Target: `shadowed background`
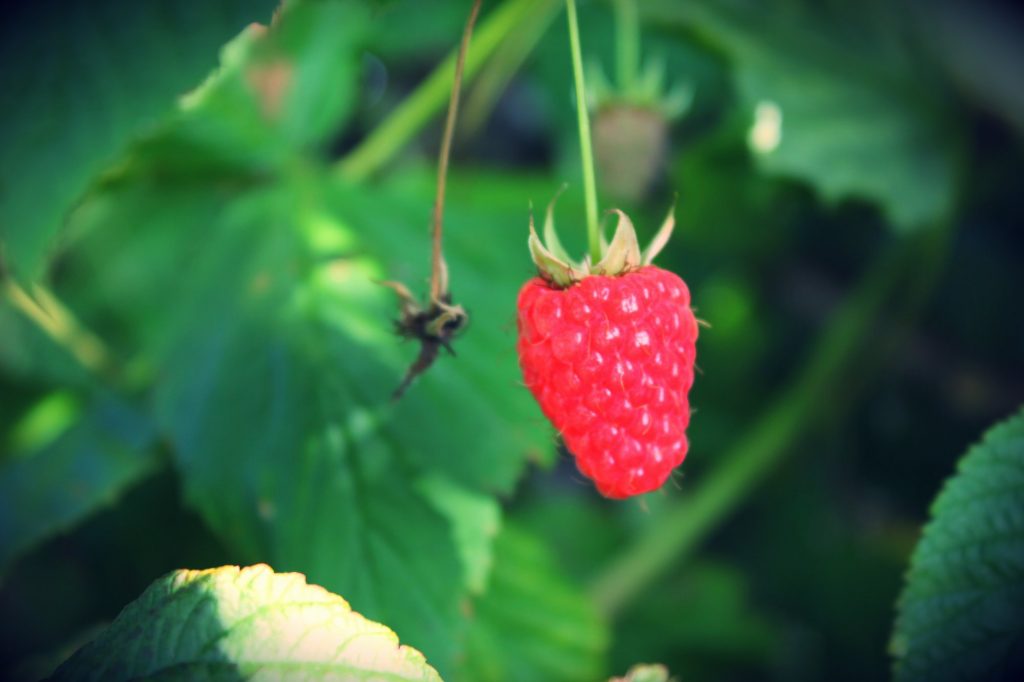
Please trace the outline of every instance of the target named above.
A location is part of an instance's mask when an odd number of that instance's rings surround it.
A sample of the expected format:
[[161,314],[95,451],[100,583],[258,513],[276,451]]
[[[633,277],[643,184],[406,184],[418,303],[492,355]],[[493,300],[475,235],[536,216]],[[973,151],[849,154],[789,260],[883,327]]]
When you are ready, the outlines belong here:
[[[687,280],[702,319],[688,458],[663,491],[627,502],[604,501],[575,469],[519,380],[515,354],[515,294],[532,272],[526,245],[527,219],[568,183],[555,214],[569,251],[583,251],[584,209],[563,2],[553,0],[486,1],[470,55],[444,224],[453,295],[472,316],[469,329],[397,406],[388,398],[417,349],[391,335],[396,303],[375,278],[426,284],[436,155],[451,69],[441,62],[456,46],[469,2],[415,0],[294,2],[268,34],[274,2],[47,2],[10,9],[0,41],[0,285],[0,676],[29,679],[45,674],[157,578],[172,569],[263,562],[323,585],[421,650],[446,679],[586,680],[623,672],[636,661],[659,661],[685,681],[886,679],[895,599],[930,502],[967,447],[1024,401],[1024,238],[1021,234],[1024,107],[1015,79],[1024,69],[1024,18],[1007,3],[638,1],[639,51],[632,52],[620,2],[580,2],[582,42],[597,92],[593,103],[602,209],[624,207],[646,240],[675,201],[677,232],[658,262]],[[664,73],[658,87],[623,94],[632,53]]]

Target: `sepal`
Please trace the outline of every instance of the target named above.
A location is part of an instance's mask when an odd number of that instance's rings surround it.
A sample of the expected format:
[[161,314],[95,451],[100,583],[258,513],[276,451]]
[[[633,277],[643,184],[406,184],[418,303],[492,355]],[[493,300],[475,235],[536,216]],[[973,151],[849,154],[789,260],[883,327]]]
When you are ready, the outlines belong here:
[[591,268],[591,273],[599,275],[616,275],[636,269],[641,266],[641,253],[634,226],[628,216],[622,211],[618,209],[611,210],[618,215],[618,223],[612,240],[600,261]]
[[642,261],[642,265],[650,265],[654,259],[662,250],[668,242],[670,238],[675,225],[674,213],[675,205],[673,204],[658,231],[648,246],[643,252]]
[[561,243],[554,225],[554,208],[555,204],[562,193],[566,189],[567,185],[563,184],[547,206],[543,231],[543,235],[544,243],[552,254],[557,258],[578,269],[578,265],[574,263],[566,250]]
[[693,103],[695,88],[691,82],[679,81],[670,86],[667,85],[666,66],[664,59],[652,58],[644,64],[634,83],[613,85],[598,63],[593,62],[588,65],[588,107],[592,112],[596,113],[607,107],[626,105],[650,110],[657,113],[667,122],[679,119],[687,113]]
[[617,215],[617,225],[610,244],[606,239],[602,228],[600,235],[601,259],[595,264],[591,262],[589,255],[579,262],[571,260],[559,239],[554,225],[553,208],[556,200],[563,190],[564,186],[549,204],[546,210],[543,241],[537,233],[532,212],[529,219],[529,232],[528,245],[532,259],[541,277],[555,287],[566,288],[591,275],[617,276],[650,264],[663,249],[670,238],[675,224],[673,204],[647,249],[641,250],[633,223],[626,213],[618,209],[613,209],[608,212]]
[[540,239],[536,233],[532,213],[529,226],[530,233],[528,244],[533,262],[536,266],[541,277],[559,287],[564,288],[578,281],[583,277],[584,273],[578,270],[567,260],[559,258],[550,251]]

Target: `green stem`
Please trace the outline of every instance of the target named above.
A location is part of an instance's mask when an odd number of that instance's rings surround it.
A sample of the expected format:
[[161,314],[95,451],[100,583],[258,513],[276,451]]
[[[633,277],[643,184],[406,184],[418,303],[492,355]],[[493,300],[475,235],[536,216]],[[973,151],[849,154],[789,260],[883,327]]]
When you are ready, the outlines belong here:
[[474,136],[487,120],[501,95],[506,89],[511,80],[552,24],[561,3],[560,0],[541,0],[535,13],[531,14],[532,20],[524,23],[521,29],[510,34],[497,51],[486,67],[479,75],[476,85],[467,98],[462,118],[461,135],[468,137]]
[[[336,164],[336,172],[348,181],[356,182],[364,180],[384,166],[446,103],[452,88],[457,53],[455,49],[442,63],[438,65],[426,80],[408,97],[353,150]],[[510,0],[497,8],[482,22],[474,37],[474,51],[465,59],[464,78],[470,82],[486,60],[502,42],[522,22],[531,20],[537,0]]]
[[[945,227],[928,231],[920,240],[904,240],[886,252],[835,316],[817,344],[804,369],[775,404],[722,459],[717,468],[708,473],[698,488],[667,507],[636,540],[592,581],[589,592],[593,600],[606,614],[614,615],[668,568],[680,562],[718,525],[729,516],[761,481],[792,453],[798,440],[852,401],[846,394],[841,402],[822,398],[833,394],[838,399],[862,370],[877,335],[879,313],[887,308],[908,316],[920,308],[945,257],[949,230]],[[910,283],[901,275],[910,271],[916,279]]]
[[597,200],[593,156],[585,87],[578,25],[575,0],[566,0],[569,33],[576,97],[577,116],[581,150],[586,208],[588,243],[592,262],[597,263],[602,258],[598,220]]
[[102,342],[79,322],[75,317],[50,291],[39,285],[32,286],[33,296],[10,278],[3,283],[4,291],[12,304],[31,320],[57,344],[68,351],[80,365],[95,375],[109,378],[113,374],[114,366],[111,356]]
[[623,92],[632,92],[635,88],[639,69],[640,51],[640,32],[636,0],[615,0],[616,46],[616,77],[618,89]]

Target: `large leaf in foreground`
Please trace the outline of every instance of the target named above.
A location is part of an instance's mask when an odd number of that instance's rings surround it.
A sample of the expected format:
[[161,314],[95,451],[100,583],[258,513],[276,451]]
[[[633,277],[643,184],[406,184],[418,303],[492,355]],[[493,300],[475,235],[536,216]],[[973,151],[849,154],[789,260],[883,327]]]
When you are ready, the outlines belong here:
[[461,679],[474,682],[509,680],[586,681],[600,679],[604,671],[608,633],[606,624],[579,588],[571,584],[560,572],[552,556],[538,539],[514,525],[508,523],[499,536],[495,546],[495,565],[487,592],[473,604],[473,616],[468,635],[466,657],[459,671]]
[[1024,678],[1024,539],[1024,411],[991,429],[961,460],[957,474],[949,480],[931,508],[932,518],[912,558],[891,647],[897,658],[896,679],[905,681],[984,680],[1016,680]]
[[389,623],[407,641],[428,652],[440,668],[450,658],[459,619],[458,604],[465,590],[459,554],[449,522],[414,485],[416,477],[390,435],[390,389],[396,369],[359,336],[361,329],[376,341],[378,322],[362,318],[373,310],[375,294],[382,306],[388,299],[372,282],[373,264],[359,257],[318,263],[303,235],[308,226],[292,192],[278,188],[239,197],[206,238],[206,249],[192,264],[191,288],[176,301],[176,320],[155,390],[159,423],[171,441],[190,504],[200,511],[214,530],[250,560],[269,559],[282,569],[301,570],[320,584],[347,595],[361,612]]
[[216,64],[219,47],[251,21],[268,21],[276,0],[167,0],[102,2],[39,0],[7,6],[0,36],[0,92],[4,92],[3,124],[0,128],[0,237],[11,265],[26,276],[36,275],[69,208],[96,177],[128,143],[174,109],[178,97],[199,83]]
[[878,203],[895,226],[906,231],[921,228],[944,218],[952,208],[958,161],[957,130],[945,95],[909,36],[911,22],[900,3],[871,2],[835,9],[816,2],[751,3],[729,0],[695,3],[659,1],[651,13],[661,20],[693,27],[733,58],[738,93],[744,106],[759,116],[751,137],[757,160],[765,170],[813,184],[828,201],[859,197]]
[[[451,200],[449,261],[457,297],[471,308],[472,329],[456,343],[458,359],[443,357],[396,406],[390,396],[418,349],[400,344],[390,329],[397,307],[392,293],[374,281],[390,277],[414,283],[428,268],[432,172],[386,188],[352,187],[330,181],[312,154],[352,104],[323,97],[335,86],[286,76],[319,71],[309,64],[350,65],[359,48],[350,31],[319,30],[336,20],[330,9],[352,3],[296,3],[267,34],[249,32],[225,50],[225,68],[193,95],[175,121],[157,137],[135,148],[120,176],[95,191],[75,215],[76,248],[63,269],[60,292],[87,322],[98,318],[117,331],[119,344],[148,371],[158,420],[181,472],[187,500],[234,550],[250,561],[270,561],[346,595],[360,612],[389,624],[407,641],[427,652],[440,671],[452,666],[464,620],[460,606],[486,586],[491,542],[499,518],[492,494],[512,490],[530,453],[550,452],[550,435],[528,393],[518,386],[513,326],[515,293],[528,269],[527,260],[508,256],[522,250],[526,197],[517,198],[515,213]],[[252,92],[252,65],[260,65],[258,94],[272,97],[278,82],[289,84],[281,108]],[[328,110],[336,120],[317,123],[313,114]],[[333,75],[351,85],[356,74],[340,71]],[[488,225],[489,238],[480,240],[475,225]],[[480,515],[465,524],[465,509]]]
[[[347,596],[362,613],[389,623],[405,640],[426,651],[441,670],[455,653],[461,601],[485,582],[490,538],[486,529],[454,525],[419,482],[425,473],[440,477],[474,495],[510,488],[521,472],[529,443],[548,442],[540,419],[505,420],[503,405],[518,403],[520,413],[532,414],[528,395],[516,396],[514,338],[508,331],[480,325],[459,342],[459,359],[443,358],[396,407],[390,397],[415,349],[401,346],[388,327],[396,306],[391,293],[373,282],[386,274],[363,246],[363,234],[376,226],[344,216],[346,203],[315,179],[304,176],[255,187],[197,183],[176,185],[141,177],[102,190],[79,213],[82,241],[66,271],[66,298],[89,315],[113,320],[151,372],[159,424],[178,462],[189,503],[200,511],[211,527],[248,561],[267,560],[284,569],[304,571],[313,580]],[[495,336],[508,347],[499,354],[487,344]],[[413,223],[394,222],[394,229],[419,232]],[[516,283],[502,284],[512,296]],[[472,506],[491,508],[485,498]]]
[[57,533],[66,530],[106,505],[112,504],[123,491],[157,469],[162,461],[154,447],[156,434],[148,418],[116,399],[100,396],[75,423],[48,443],[0,462],[0,571],[21,554]]
[[[202,182],[174,187],[142,177],[105,190],[90,201],[104,210],[82,210],[80,230],[89,235],[66,270],[69,296],[94,315],[114,315],[152,367],[158,419],[182,470],[187,498],[217,532],[249,561],[268,560],[346,595],[361,612],[389,623],[405,640],[426,651],[441,670],[454,653],[462,599],[485,585],[490,527],[452,523],[449,506],[436,503],[436,488],[419,483],[426,474],[451,489],[467,488],[461,502],[496,520],[490,493],[512,488],[531,446],[538,450],[550,440],[526,393],[517,388],[513,333],[501,329],[506,313],[477,292],[485,314],[458,344],[458,359],[442,358],[396,407],[390,396],[416,349],[400,345],[388,326],[396,306],[391,293],[373,282],[386,274],[364,243],[378,224],[345,201],[350,194],[305,175],[266,185],[228,191]],[[418,225],[402,215],[430,204],[364,190],[364,204],[391,207],[377,219],[411,238],[395,252],[418,262]],[[460,278],[487,267],[451,251],[450,263]],[[494,284],[512,301],[518,282],[508,277]],[[109,262],[110,245],[117,246],[118,262]]]
[[306,581],[300,574],[276,574],[264,564],[241,569],[233,566],[199,571],[179,570],[155,582],[137,600],[125,608],[112,625],[57,670],[52,680],[102,680],[111,682],[142,679],[179,680],[244,680],[257,679],[441,681],[417,650],[399,645],[397,636],[386,627],[355,613],[344,599]]

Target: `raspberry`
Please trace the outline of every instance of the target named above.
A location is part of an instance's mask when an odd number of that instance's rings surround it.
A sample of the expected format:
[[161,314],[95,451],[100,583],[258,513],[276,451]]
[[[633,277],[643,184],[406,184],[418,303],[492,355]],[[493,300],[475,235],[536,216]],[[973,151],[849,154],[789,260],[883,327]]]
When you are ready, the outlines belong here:
[[643,200],[662,168],[667,147],[669,123],[667,118],[656,108],[619,104],[598,109],[594,121],[595,159],[597,163],[601,185],[612,196],[632,203]]
[[666,64],[658,59],[647,62],[641,71],[612,85],[598,66],[594,66],[589,75],[592,88],[587,98],[593,118],[594,150],[598,171],[597,176],[605,191],[615,198],[631,202],[638,202],[645,198],[663,170],[671,123],[688,111],[693,95],[693,87],[682,83],[677,83],[669,89],[665,89]]
[[518,353],[525,383],[539,403],[544,414],[560,432],[580,471],[593,480],[602,495],[619,499],[658,489],[687,454],[686,430],[690,414],[688,396],[694,377],[695,346],[698,332],[687,286],[677,275],[649,264],[616,276],[588,275],[562,289],[540,276],[529,280],[518,296]]

